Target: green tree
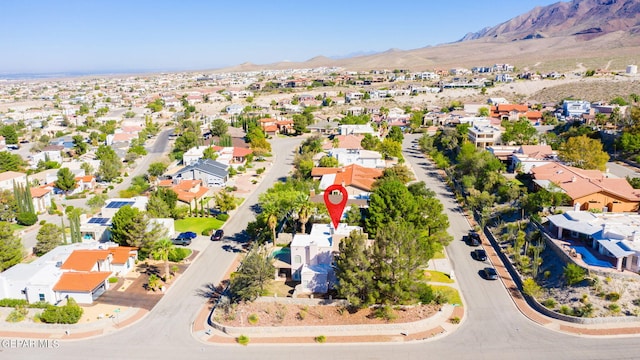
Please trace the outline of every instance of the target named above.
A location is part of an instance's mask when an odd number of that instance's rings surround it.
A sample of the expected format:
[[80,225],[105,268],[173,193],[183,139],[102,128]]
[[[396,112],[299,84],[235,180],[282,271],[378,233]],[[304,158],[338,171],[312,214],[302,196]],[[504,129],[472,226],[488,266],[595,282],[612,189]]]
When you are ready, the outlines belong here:
[[9,190],[0,190],[0,222],[9,222],[13,221],[16,216],[18,212],[18,205],[14,193]]
[[266,286],[274,280],[275,270],[272,257],[268,256],[266,250],[255,246],[245,257],[232,278],[230,284],[230,291],[234,299],[252,301],[264,293]]
[[598,140],[589,138],[585,135],[574,137],[569,138],[565,144],[561,148],[559,154],[560,159],[574,166],[584,169],[597,169],[603,171],[605,170],[607,161],[609,160],[609,155],[602,150],[602,143]]
[[15,235],[9,223],[5,222],[0,222],[0,272],[1,272],[21,262],[23,255],[23,246],[19,237]]
[[182,155],[187,151],[192,148],[198,145],[198,135],[194,132],[190,131],[186,131],[180,136],[175,140],[174,148],[172,154],[175,159],[182,159]]
[[18,134],[15,127],[11,125],[5,125],[1,127],[0,128],[0,135],[2,135],[5,139],[5,143],[8,144],[18,144]]
[[385,159],[388,159],[393,157],[397,158],[402,159],[402,146],[399,142],[392,140],[388,138],[385,138],[380,145],[378,151],[382,154]]
[[140,249],[139,254],[139,258],[146,258],[151,250],[155,240],[162,237],[162,230],[157,226],[152,227],[151,231],[147,231],[149,221],[143,212],[141,212],[136,208],[126,205],[119,209],[112,219],[112,225],[111,232],[113,241],[121,245],[136,247]]
[[505,129],[501,136],[501,140],[505,143],[519,145],[531,145],[537,143],[538,134],[536,129],[526,117],[521,117],[520,119],[514,122],[507,120],[503,120],[502,125]]
[[217,207],[220,211],[224,213],[228,213],[229,211],[234,210],[237,206],[237,200],[235,196],[229,192],[225,190],[218,192],[215,196],[215,202]]
[[371,150],[375,151],[380,148],[381,142],[378,137],[376,137],[371,134],[367,133],[364,137],[361,142],[361,146],[366,150]]
[[320,136],[313,136],[308,138],[301,144],[300,149],[300,154],[309,154],[314,155],[323,151],[322,147],[323,141]]
[[406,219],[409,221],[413,220],[418,212],[416,201],[405,185],[398,179],[392,178],[381,182],[374,189],[370,196],[369,202],[368,215],[365,220],[366,230],[370,235],[375,236],[378,230],[382,228],[387,224]]
[[341,240],[339,244],[339,252],[335,257],[335,267],[337,282],[337,290],[339,296],[348,300],[351,305],[360,308],[367,306],[375,301],[372,297],[372,290],[374,286],[373,279],[372,264],[370,258],[370,253],[366,246],[367,240],[367,236],[360,232],[353,230],[349,236]]
[[41,256],[60,245],[63,244],[62,229],[56,225],[51,223],[45,223],[39,230],[36,238],[37,242],[34,248],[34,252],[36,256]]
[[[490,113],[490,109],[487,107],[481,107],[478,109],[478,113],[477,116],[482,117],[489,117]],[[486,88],[482,88],[485,89],[486,92]]]
[[11,153],[7,151],[0,151],[0,173],[8,171],[15,171],[19,172],[23,171],[26,165],[27,165],[20,155]]
[[87,151],[88,145],[82,135],[74,135],[73,138],[73,147],[77,155],[81,155],[86,153]]
[[406,184],[414,179],[413,175],[409,169],[404,165],[400,164],[396,164],[391,167],[387,168],[383,171],[383,179],[396,178],[404,184]]
[[373,296],[377,304],[400,304],[410,300],[417,285],[423,280],[418,271],[426,266],[429,259],[428,244],[424,239],[424,235],[419,232],[412,224],[402,220],[387,224],[378,230],[372,248],[371,254],[374,286]]
[[152,195],[149,199],[147,206],[147,215],[151,218],[167,218],[171,217],[171,210],[165,201],[161,197]]
[[401,129],[400,128],[396,126],[392,126],[388,133],[387,134],[386,138],[394,141],[401,144],[404,140],[404,136]]
[[228,125],[226,121],[222,119],[216,119],[212,121],[210,129],[212,136],[216,136],[218,137],[227,134],[228,129]]
[[83,162],[81,165],[81,169],[84,170],[86,175],[93,175],[95,171],[95,170],[91,164],[87,162]]
[[102,208],[105,204],[108,197],[106,194],[97,194],[87,200],[87,206],[94,210]]
[[359,206],[355,205],[353,205],[346,211],[345,216],[345,221],[348,225],[357,226],[362,226],[363,220],[361,211]]
[[165,163],[161,162],[155,162],[150,164],[148,169],[147,172],[149,176],[156,177],[156,178],[164,174],[164,173],[167,169],[167,165]]
[[75,176],[70,169],[65,167],[66,168],[60,168],[57,173],[57,179],[55,183],[56,187],[66,193],[76,188],[76,183]]
[[319,161],[318,166],[321,167],[338,167],[339,165],[338,159],[334,157],[328,155],[324,155]]
[[98,170],[98,174],[101,179],[106,181],[110,181],[114,179],[119,176],[122,169],[122,161],[118,156],[113,149],[105,145],[101,145],[96,152],[96,156],[100,161],[100,165]]
[[152,251],[151,254],[154,259],[163,261],[164,265],[164,280],[167,284],[170,278],[169,259],[169,254],[175,247],[173,243],[169,238],[163,238],[153,243]]

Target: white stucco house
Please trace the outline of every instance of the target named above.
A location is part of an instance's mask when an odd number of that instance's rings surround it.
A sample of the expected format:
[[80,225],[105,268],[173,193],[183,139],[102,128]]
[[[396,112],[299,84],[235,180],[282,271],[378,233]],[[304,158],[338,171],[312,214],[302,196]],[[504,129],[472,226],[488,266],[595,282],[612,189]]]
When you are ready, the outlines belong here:
[[362,228],[358,226],[351,226],[340,223],[336,230],[329,224],[313,224],[310,234],[296,234],[291,243],[291,271],[293,280],[300,281],[303,292],[316,293],[326,293],[332,286],[335,282],[335,274],[332,266],[334,254],[338,252],[340,239],[348,236],[353,231],[362,231]]
[[82,304],[91,304],[109,288],[108,278],[112,276],[123,276],[133,268],[137,254],[137,249],[129,247],[122,247],[112,243],[84,242],[59,246],[30,263],[20,263],[0,273],[0,298],[26,299],[30,304],[41,301],[56,304],[69,297],[73,297],[76,302]]

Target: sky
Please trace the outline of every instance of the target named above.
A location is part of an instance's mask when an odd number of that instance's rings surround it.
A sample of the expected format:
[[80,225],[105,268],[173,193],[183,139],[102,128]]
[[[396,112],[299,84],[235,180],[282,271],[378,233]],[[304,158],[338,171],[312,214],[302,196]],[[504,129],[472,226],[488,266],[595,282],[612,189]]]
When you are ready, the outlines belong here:
[[0,74],[74,72],[108,73],[113,72],[210,70],[249,62],[260,65],[283,61],[306,61],[316,56],[341,57],[357,54],[386,51],[392,48],[407,50],[457,41],[467,33],[499,24],[536,7],[555,3],[559,0],[385,0],[306,1],[302,0],[223,1],[207,0],[109,0],[105,1],[83,0],[21,0],[17,1],[0,1]]

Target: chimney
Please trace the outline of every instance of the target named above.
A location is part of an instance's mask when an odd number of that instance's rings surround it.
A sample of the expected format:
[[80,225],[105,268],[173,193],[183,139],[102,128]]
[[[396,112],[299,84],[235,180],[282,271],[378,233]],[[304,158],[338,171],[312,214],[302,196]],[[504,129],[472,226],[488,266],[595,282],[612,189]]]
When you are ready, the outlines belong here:
[[571,182],[576,182],[577,179],[576,176],[573,176],[571,180]]

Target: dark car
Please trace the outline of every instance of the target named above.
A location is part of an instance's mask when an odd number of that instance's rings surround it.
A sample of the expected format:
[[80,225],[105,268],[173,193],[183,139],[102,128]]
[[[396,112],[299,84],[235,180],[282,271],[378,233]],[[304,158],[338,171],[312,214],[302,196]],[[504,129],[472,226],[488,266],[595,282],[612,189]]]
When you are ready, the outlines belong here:
[[485,250],[481,249],[477,249],[473,251],[472,256],[475,260],[482,261],[486,261],[487,259],[487,255]]
[[214,234],[211,236],[211,240],[214,241],[218,241],[222,240],[222,239],[224,235],[224,231],[221,229],[217,230],[216,230]]
[[490,280],[496,280],[498,279],[498,275],[495,269],[491,267],[488,267],[483,269],[483,275],[485,279]]
[[468,237],[467,235],[468,243],[471,246],[478,246],[481,244],[481,240],[479,235],[478,233],[474,231],[470,231]]

